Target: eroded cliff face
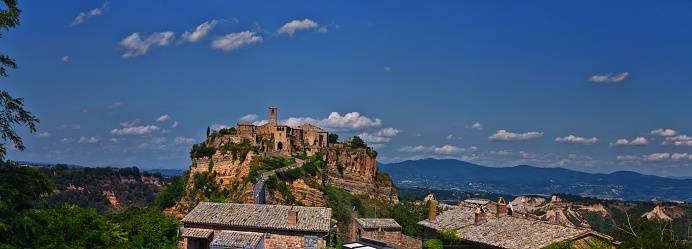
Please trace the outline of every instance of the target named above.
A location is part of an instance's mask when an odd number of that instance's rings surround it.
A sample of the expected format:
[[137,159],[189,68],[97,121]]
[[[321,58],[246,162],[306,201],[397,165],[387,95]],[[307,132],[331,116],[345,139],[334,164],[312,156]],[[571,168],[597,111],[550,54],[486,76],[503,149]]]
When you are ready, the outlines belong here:
[[395,202],[398,202],[398,191],[394,186],[390,178],[377,170],[377,166],[376,157],[371,155],[364,149],[325,148],[321,151],[324,156],[328,171],[327,176],[326,183],[336,187],[342,188],[355,195],[367,195],[373,198]]

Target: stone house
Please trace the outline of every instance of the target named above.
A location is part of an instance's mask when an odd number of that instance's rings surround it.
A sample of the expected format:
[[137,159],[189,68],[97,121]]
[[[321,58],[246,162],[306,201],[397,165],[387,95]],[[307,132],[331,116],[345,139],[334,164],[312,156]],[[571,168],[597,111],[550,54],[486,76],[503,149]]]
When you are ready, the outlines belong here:
[[366,242],[384,245],[396,249],[402,249],[409,248],[413,249],[418,248],[422,248],[422,241],[416,239],[402,234],[402,227],[393,219],[387,219],[357,218],[357,212],[354,208],[351,221],[350,228],[351,235],[350,236],[351,242],[365,241]]
[[268,205],[201,202],[195,208],[182,219],[183,226],[184,248],[191,249],[235,248],[266,249],[293,248],[308,248],[313,249],[325,247],[325,238],[329,233],[331,218],[331,208],[315,207]]

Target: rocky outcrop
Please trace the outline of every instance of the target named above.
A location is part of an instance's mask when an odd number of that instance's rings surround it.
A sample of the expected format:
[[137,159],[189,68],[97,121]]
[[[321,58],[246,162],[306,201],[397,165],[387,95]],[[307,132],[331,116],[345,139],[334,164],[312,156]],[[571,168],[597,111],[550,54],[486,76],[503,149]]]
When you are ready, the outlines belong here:
[[327,176],[326,183],[336,187],[342,188],[355,195],[365,195],[382,200],[398,202],[398,192],[388,175],[383,174],[377,170],[377,165],[376,158],[369,153],[364,149],[334,148],[326,148],[321,151],[324,156],[328,171]]
[[665,213],[664,214],[665,208],[660,206],[656,206],[652,211],[646,213],[641,217],[645,217],[650,220],[658,220],[669,221],[673,219]]

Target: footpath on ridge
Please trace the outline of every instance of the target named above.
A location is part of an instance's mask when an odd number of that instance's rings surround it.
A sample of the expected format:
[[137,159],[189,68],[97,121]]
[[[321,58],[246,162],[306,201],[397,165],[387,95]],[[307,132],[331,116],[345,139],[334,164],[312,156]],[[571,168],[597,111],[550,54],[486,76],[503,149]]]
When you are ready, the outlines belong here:
[[277,169],[272,170],[264,173],[262,175],[255,185],[253,191],[253,204],[265,204],[266,197],[266,186],[265,181],[271,176],[279,172],[302,167],[305,162],[309,161],[309,158],[305,160],[296,158],[296,163]]

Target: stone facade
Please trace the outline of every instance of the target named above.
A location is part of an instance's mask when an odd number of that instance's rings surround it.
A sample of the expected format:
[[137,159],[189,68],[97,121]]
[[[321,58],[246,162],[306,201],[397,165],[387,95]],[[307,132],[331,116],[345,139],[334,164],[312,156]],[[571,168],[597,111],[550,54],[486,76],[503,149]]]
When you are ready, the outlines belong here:
[[422,241],[402,234],[402,228],[394,219],[363,219],[357,218],[357,212],[353,211],[350,226],[352,238],[350,242],[359,241],[363,239],[384,242],[389,247],[397,249],[411,249],[422,248]]

